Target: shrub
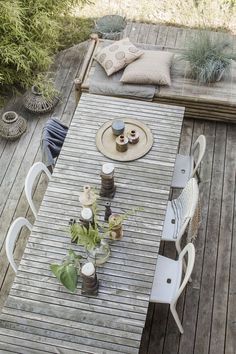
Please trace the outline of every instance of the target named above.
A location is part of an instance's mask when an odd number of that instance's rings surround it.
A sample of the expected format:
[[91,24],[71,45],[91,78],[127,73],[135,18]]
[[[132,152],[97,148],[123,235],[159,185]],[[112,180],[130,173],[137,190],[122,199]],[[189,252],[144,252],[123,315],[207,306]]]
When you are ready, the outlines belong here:
[[79,3],[85,3],[87,0],[0,0],[0,85],[15,85],[20,83],[21,87],[31,83],[33,76],[39,72],[47,69],[52,61],[52,53],[55,51],[59,44],[58,40],[60,32],[60,28],[61,16],[67,14],[71,8]]
[[90,18],[85,18],[75,17],[71,15],[66,15],[61,18],[61,26],[59,38],[59,44],[58,48],[61,49],[67,48],[77,44],[84,41],[88,39],[93,29],[94,25],[94,20]]
[[183,54],[182,53],[182,58],[188,61],[190,66],[190,77],[197,80],[200,83],[209,83],[214,82],[220,79],[223,73],[228,70],[232,60],[236,58],[236,56],[232,49],[232,44],[224,37],[220,36],[220,33],[216,38],[212,38],[208,32],[202,31],[189,43],[187,48]]

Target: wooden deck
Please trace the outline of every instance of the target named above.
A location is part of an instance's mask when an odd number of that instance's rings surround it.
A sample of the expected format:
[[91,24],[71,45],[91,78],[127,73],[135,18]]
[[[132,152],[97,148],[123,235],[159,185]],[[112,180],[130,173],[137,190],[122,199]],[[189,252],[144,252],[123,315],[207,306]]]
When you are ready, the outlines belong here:
[[[232,122],[236,123],[236,61],[232,61],[228,71],[221,80],[212,84],[204,85],[197,82],[189,77],[189,62],[179,59],[185,47],[199,34],[199,30],[195,29],[187,29],[162,26],[153,26],[145,24],[128,24],[124,32],[123,37],[129,36],[134,43],[144,50],[167,51],[174,54],[173,61],[171,67],[171,86],[160,86],[156,88],[153,100],[159,103],[165,103],[171,105],[185,106],[185,118],[203,119],[207,119],[215,121]],[[86,92],[90,90],[90,86],[97,63],[94,56],[101,48],[105,44],[106,40],[94,38],[88,51],[85,62],[87,62],[86,71],[81,70],[79,82],[82,78],[82,90]],[[221,34],[232,46],[232,48],[236,48],[236,36],[225,34]],[[214,40],[218,34],[209,30],[209,36]]]
[[[142,354],[176,354],[203,354],[207,353],[222,354],[235,354],[236,346],[236,220],[233,216],[236,212],[235,189],[236,160],[235,156],[236,146],[236,125],[202,120],[189,119],[184,121],[180,147],[181,153],[189,153],[191,144],[200,133],[205,133],[207,141],[207,148],[206,155],[202,164],[200,189],[202,206],[202,221],[198,237],[195,244],[197,251],[195,268],[193,274],[193,280],[179,300],[177,309],[183,320],[185,332],[181,337],[166,305],[150,305],[140,352]],[[10,288],[14,275],[8,264],[5,253],[4,241],[10,224],[17,217],[26,215],[33,222],[32,214],[29,210],[23,190],[25,177],[31,165],[41,157],[39,146],[41,131],[48,116],[34,117],[27,114],[28,122],[28,131],[16,143],[0,141],[0,241],[1,248],[0,259],[0,279],[1,291],[0,304],[3,304]],[[55,62],[56,80],[57,84],[62,94],[62,100],[56,108],[53,115],[61,118],[63,122],[69,124],[75,109],[73,86],[72,81],[78,74],[87,47],[86,43],[70,49],[59,54]],[[171,27],[142,24],[131,24],[129,37],[135,41],[156,44],[157,39],[164,42],[173,40],[173,33],[181,33],[181,29]],[[20,259],[28,236],[23,234],[16,247],[16,257]],[[162,248],[163,255],[175,257],[174,246],[167,243]],[[40,181],[35,196],[39,203],[46,186],[45,181]],[[20,107],[20,102],[15,102],[11,108],[15,106],[26,116],[26,112]]]

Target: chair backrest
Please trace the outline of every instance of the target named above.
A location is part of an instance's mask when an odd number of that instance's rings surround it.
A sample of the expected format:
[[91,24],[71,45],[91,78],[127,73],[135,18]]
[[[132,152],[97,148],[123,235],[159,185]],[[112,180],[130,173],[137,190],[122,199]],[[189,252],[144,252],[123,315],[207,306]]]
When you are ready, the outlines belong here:
[[41,172],[44,172],[48,177],[50,181],[51,177],[51,174],[46,166],[41,162],[38,162],[31,166],[31,167],[27,175],[25,182],[25,192],[28,202],[33,213],[36,219],[37,215],[37,212],[34,203],[33,204],[32,193],[33,185],[36,178]]
[[187,183],[185,187],[182,191],[178,198],[172,201],[172,204],[175,212],[176,218],[177,228],[177,232],[176,239],[180,239],[183,235],[191,218],[193,217],[195,211],[198,204],[199,192],[198,184],[195,178],[191,178]]
[[192,155],[194,155],[194,153],[198,148],[198,154],[196,159],[195,160],[195,165],[191,176],[192,178],[195,174],[204,156],[206,148],[206,139],[204,135],[200,135],[195,142],[192,148]]
[[22,217],[19,217],[12,223],[9,229],[6,239],[6,245],[5,243],[7,257],[14,271],[17,272],[17,266],[14,260],[13,256],[15,243],[18,236],[22,228],[25,226],[31,231],[32,230],[32,226],[28,220]]
[[188,260],[184,277],[178,289],[176,289],[176,292],[171,302],[173,306],[177,301],[179,297],[184,289],[191,276],[194,265],[195,259],[195,248],[193,244],[192,243],[188,243],[181,252],[178,259],[179,267],[182,276],[182,274],[184,266],[184,257],[187,253],[188,255]]

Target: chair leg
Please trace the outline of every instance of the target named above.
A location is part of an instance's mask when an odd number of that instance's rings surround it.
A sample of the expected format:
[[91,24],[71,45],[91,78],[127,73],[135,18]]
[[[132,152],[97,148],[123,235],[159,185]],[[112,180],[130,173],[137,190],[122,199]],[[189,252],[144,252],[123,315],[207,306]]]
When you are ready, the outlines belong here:
[[[177,252],[178,252],[178,256],[181,252],[181,249],[180,242],[178,239],[175,243]],[[183,266],[184,272],[186,272],[186,268],[187,268],[185,259],[183,259]],[[192,282],[191,276],[189,279],[189,282]]]
[[198,171],[196,171],[196,174],[195,172],[197,179],[199,185],[201,183],[201,179]]
[[182,335],[184,332],[183,328],[178,315],[176,309],[174,305],[170,305],[170,309],[177,325],[179,330]]
[[178,253],[178,256],[181,252],[180,240],[176,240],[175,243],[176,249]]

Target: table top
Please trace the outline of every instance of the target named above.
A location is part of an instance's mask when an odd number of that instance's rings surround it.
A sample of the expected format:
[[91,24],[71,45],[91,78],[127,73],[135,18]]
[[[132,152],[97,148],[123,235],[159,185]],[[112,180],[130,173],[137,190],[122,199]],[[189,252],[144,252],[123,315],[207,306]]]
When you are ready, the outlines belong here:
[[[146,316],[165,215],[177,150],[181,131],[184,109],[179,107],[119,98],[82,94],[80,101],[74,116],[59,158],[46,192],[17,273],[12,289],[3,309],[0,319],[0,353],[20,353],[24,354],[47,353],[80,354],[84,353],[127,354],[138,353]],[[79,194],[85,184],[100,188],[100,172],[102,164],[111,161],[96,150],[95,138],[98,128],[110,119],[121,119],[127,117],[138,119],[148,125],[154,135],[154,143],[148,154],[137,160],[129,162],[115,162],[115,175],[116,193],[112,203],[112,212],[125,212],[135,208],[144,208],[135,215],[124,221],[124,236],[122,240],[111,242],[111,256],[104,266],[96,268],[100,284],[98,297],[88,297],[81,295],[81,283],[80,279],[75,293],[71,293],[61,286],[49,270],[50,263],[60,263],[69,248],[79,251],[80,247],[71,243],[67,230],[69,218],[77,218],[80,213]],[[99,203],[100,214],[104,213],[105,198],[100,198]]]

